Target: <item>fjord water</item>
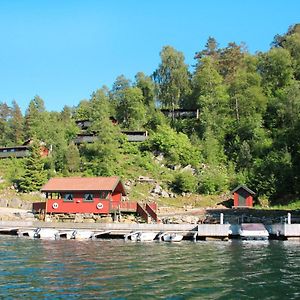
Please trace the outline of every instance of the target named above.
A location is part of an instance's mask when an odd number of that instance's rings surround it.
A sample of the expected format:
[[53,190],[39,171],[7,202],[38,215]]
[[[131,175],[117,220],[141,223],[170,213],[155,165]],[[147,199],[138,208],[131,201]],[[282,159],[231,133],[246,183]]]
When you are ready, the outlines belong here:
[[8,236],[0,236],[0,299],[186,299],[300,299],[300,242],[284,241],[243,242],[238,240],[226,242],[195,242],[186,241],[176,244],[158,242],[148,243],[125,242],[120,240],[105,240],[87,241],[65,240],[33,240]]

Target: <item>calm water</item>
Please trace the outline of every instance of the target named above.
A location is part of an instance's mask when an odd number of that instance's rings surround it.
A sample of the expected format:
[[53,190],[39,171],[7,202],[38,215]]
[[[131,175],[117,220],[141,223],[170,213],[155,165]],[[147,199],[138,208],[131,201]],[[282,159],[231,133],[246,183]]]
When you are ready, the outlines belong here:
[[158,243],[142,243],[126,242],[119,240],[104,240],[90,241],[62,240],[52,241],[23,239],[18,237],[0,236],[0,299],[162,299],[300,299],[300,243],[276,241],[264,242],[243,242],[239,241],[221,242],[182,242],[178,244]]

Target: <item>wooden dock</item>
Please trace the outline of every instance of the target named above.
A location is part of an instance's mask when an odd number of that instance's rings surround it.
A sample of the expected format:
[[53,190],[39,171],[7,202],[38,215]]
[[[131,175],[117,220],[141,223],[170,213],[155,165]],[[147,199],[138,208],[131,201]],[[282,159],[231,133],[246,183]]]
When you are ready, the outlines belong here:
[[[18,231],[22,231],[39,228],[50,228],[55,229],[61,232],[65,231],[80,230],[88,230],[94,232],[95,235],[100,238],[123,238],[132,232],[156,232],[158,235],[164,232],[180,233],[187,240],[208,240],[212,239],[225,240],[232,238],[239,238],[239,233],[240,225],[236,224],[154,224],[136,224],[114,223],[84,223],[62,222],[52,223],[37,221],[0,221],[0,234],[7,234],[16,235]],[[300,239],[300,224],[275,224],[271,225],[265,225],[272,239]]]

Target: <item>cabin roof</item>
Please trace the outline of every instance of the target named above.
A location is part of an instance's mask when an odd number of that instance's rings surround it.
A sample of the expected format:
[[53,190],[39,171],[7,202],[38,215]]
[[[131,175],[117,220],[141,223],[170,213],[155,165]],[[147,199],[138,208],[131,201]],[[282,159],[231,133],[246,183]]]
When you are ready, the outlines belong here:
[[125,189],[119,177],[114,176],[112,177],[77,177],[55,178],[51,178],[41,189],[42,192],[54,192],[87,191],[102,191],[100,190],[108,191],[112,191],[112,192],[116,190],[120,192],[124,195],[126,194]]
[[27,146],[11,146],[7,147],[0,147],[0,151],[5,150],[9,150],[13,149],[20,150],[27,150],[30,148]]
[[249,194],[253,195],[257,194],[246,186],[244,185],[240,185],[238,186],[233,190],[230,192],[233,194],[239,190],[239,189],[243,189],[249,193]]

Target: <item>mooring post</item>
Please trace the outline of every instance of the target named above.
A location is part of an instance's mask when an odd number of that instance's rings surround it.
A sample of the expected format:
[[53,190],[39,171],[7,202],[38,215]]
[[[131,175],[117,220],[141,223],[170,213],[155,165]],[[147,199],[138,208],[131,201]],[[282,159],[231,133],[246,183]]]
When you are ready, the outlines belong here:
[[287,220],[288,224],[291,224],[291,213],[286,214],[288,215],[288,219]]
[[224,224],[224,214],[222,213],[220,213],[220,224]]
[[198,232],[195,232],[193,236],[193,241],[196,242],[197,240],[197,238]]

